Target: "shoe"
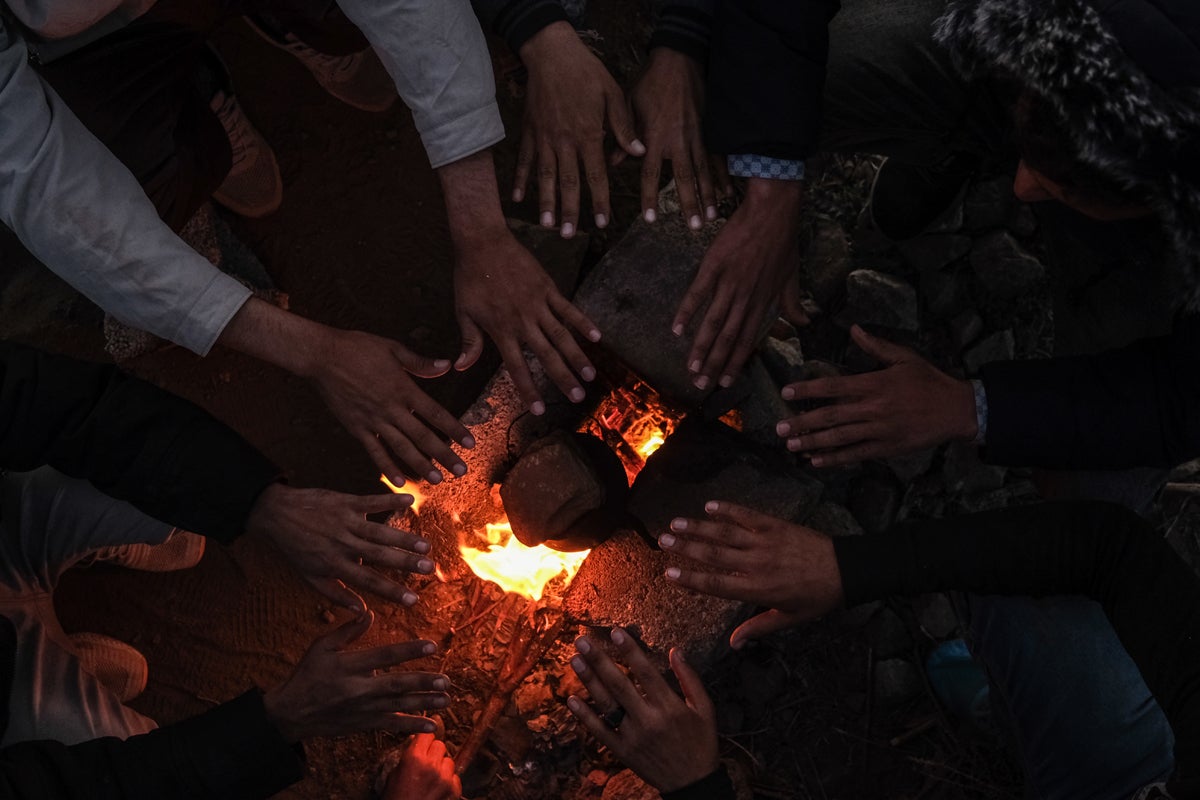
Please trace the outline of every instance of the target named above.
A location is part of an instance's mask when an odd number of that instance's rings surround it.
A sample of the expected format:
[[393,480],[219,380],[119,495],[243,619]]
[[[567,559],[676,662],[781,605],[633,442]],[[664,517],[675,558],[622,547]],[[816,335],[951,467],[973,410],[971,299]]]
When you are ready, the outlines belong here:
[[381,112],[391,108],[398,96],[395,84],[372,48],[346,55],[332,55],[320,52],[303,42],[293,34],[284,30],[272,19],[264,14],[245,17],[250,27],[270,44],[291,54],[304,65],[326,92],[350,106],[367,112]]
[[103,563],[142,571],[159,572],[178,571],[196,566],[202,558],[205,548],[205,538],[187,531],[175,530],[162,544],[154,545],[140,543],[100,549],[91,554],[80,566],[89,566],[96,563]]
[[932,167],[915,166],[887,158],[877,172],[871,188],[867,211],[876,229],[893,241],[902,241],[923,233],[949,206],[978,167],[979,157],[969,154],[954,154],[939,164]]
[[231,147],[232,165],[229,173],[213,195],[214,200],[240,216],[258,219],[277,210],[282,203],[282,181],[277,161],[269,145],[245,115],[231,89],[221,88],[214,93],[210,104],[225,130]]
[[77,633],[69,636],[84,669],[93,675],[124,704],[131,701],[144,691],[148,680],[148,665],[141,653],[131,646],[110,637],[95,633]]
[[981,732],[988,732],[994,729],[991,712],[990,686],[986,673],[973,659],[963,638],[943,642],[932,651],[926,661],[926,672],[931,688],[951,716],[964,720]]

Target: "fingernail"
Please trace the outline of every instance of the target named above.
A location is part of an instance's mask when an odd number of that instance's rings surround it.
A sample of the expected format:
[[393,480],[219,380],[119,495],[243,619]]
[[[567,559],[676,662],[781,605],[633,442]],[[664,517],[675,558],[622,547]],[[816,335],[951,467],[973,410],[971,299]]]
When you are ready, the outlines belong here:
[[435,469],[432,469],[427,473],[426,478],[427,482],[435,485],[443,481],[443,476],[441,472]]
[[452,473],[456,476],[461,477],[466,474],[467,468],[465,464],[461,463],[455,463],[451,468]]
[[554,216],[552,212],[542,212],[540,219],[540,224],[545,227],[553,227],[554,223]]
[[702,365],[701,361],[697,359],[693,361],[689,364],[689,371],[693,373],[698,373]]
[[587,366],[581,369],[580,374],[584,381],[590,382],[594,380],[596,376],[596,372],[594,368],[590,366]]
[[431,733],[435,732],[436,728],[435,723],[431,721],[422,724],[422,728],[423,732],[427,733]]
[[474,448],[476,444],[476,440],[471,436],[469,435],[464,437],[461,441],[462,446],[469,449]]
[[418,561],[417,567],[420,572],[425,573],[431,573],[434,569],[434,562],[429,559],[422,559]]
[[815,456],[811,458],[811,462],[814,467],[820,467],[824,466],[826,462],[824,458],[820,456]]
[[414,543],[413,547],[416,552],[422,554],[428,553],[431,549],[431,545],[429,541],[423,539],[419,539]]
[[701,375],[694,381],[694,385],[700,390],[704,390],[708,387],[709,383],[709,379],[707,376]]
[[800,437],[791,437],[787,443],[787,450],[794,452],[798,452],[803,449]]
[[781,392],[781,397],[786,400],[791,400],[795,398],[795,391],[792,387],[788,386],[783,388]]
[[733,384],[734,380],[732,376],[728,375],[723,375],[719,381],[719,385],[725,388],[729,387]]
[[646,152],[646,147],[640,140],[635,139],[630,142],[630,147],[636,156],[643,156]]
[[626,635],[620,628],[613,628],[610,634],[610,637],[613,643],[619,646],[624,644],[626,640]]
[[438,359],[433,362],[434,368],[440,370],[446,370],[451,366],[451,362],[447,359]]
[[522,189],[514,189],[512,194],[512,198],[514,202],[521,202],[524,195]]
[[682,336],[684,331],[683,325],[679,324],[675,324],[672,328],[672,333],[677,337]]
[[670,548],[674,546],[677,538],[670,534],[663,534],[658,540],[661,547],[666,548]]
[[418,596],[413,593],[409,592],[404,595],[403,600],[404,605],[412,607],[411,606],[415,605],[418,600]]
[[678,568],[674,567],[668,567],[665,572],[667,578],[671,580],[678,580],[681,574],[681,572]]
[[597,329],[593,329],[588,332],[587,337],[591,342],[595,343],[600,341],[601,337],[601,332]]
[[581,658],[577,656],[571,658],[570,663],[574,671],[578,674],[583,674],[587,669],[586,662]]
[[448,687],[448,682],[443,678],[438,678],[433,681],[433,688],[439,691],[445,691]]
[[779,437],[787,437],[791,430],[790,424],[786,422],[779,422],[776,427],[776,432]]
[[437,648],[436,643],[428,642],[423,645],[422,651],[424,655],[431,655],[436,652]]
[[686,531],[688,526],[687,520],[682,518],[676,518],[671,521],[670,526],[671,529],[679,532]]
[[569,393],[569,399],[573,402],[577,403],[582,401],[585,396],[585,391],[579,387],[574,387]]
[[463,366],[466,362],[466,357],[465,353],[459,356],[456,360],[454,365],[456,369],[463,369]]
[[450,701],[448,697],[434,697],[431,702],[431,706],[438,708],[443,708],[449,705]]
[[539,400],[532,403],[530,407],[530,410],[533,415],[538,416],[545,414],[545,403]]
[[570,696],[567,701],[568,706],[573,712],[577,712],[581,709],[582,705],[581,701],[574,696]]
[[703,222],[699,215],[694,215],[689,218],[688,223],[690,228],[694,230],[698,230],[703,227]]
[[716,220],[718,216],[718,212],[717,207],[713,205],[708,205],[705,210],[706,217],[708,221],[712,221]]
[[655,209],[650,208],[644,211],[644,220],[649,223],[655,223],[657,216]]
[[397,474],[390,478],[390,482],[398,488],[404,486],[406,482],[406,479],[403,475]]
[[575,232],[575,224],[566,221],[561,227],[560,234],[562,238],[571,238]]
[[731,649],[737,651],[742,649],[744,644],[744,640],[740,639],[731,640]]
[[720,509],[720,505],[718,501],[708,501],[705,505],[705,511],[710,514],[715,513]]
[[605,228],[608,223],[608,219],[606,215],[602,213],[595,214],[595,224],[597,228]]
[[585,655],[589,653],[591,649],[591,642],[585,637],[580,637],[575,643],[577,650],[581,653]]

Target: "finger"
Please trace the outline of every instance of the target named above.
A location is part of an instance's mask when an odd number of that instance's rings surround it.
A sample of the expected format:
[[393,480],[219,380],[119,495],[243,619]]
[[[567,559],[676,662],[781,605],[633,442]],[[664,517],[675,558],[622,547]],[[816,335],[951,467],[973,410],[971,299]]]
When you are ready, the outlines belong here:
[[[359,674],[370,674],[374,670],[384,669],[431,655],[437,652],[437,645],[430,640],[418,639],[419,640],[404,641],[350,652],[343,654],[343,662],[349,671]],[[404,672],[396,675],[425,675],[429,677],[428,687],[423,691],[444,691],[449,685],[448,680],[444,686],[434,686],[433,679],[439,677],[445,679],[445,676],[436,673]]]
[[389,492],[377,494],[346,496],[353,508],[355,513],[365,515],[389,512],[397,513],[405,511],[412,505],[414,498],[410,493],[395,493]]
[[685,588],[707,595],[729,599],[750,601],[754,599],[756,587],[752,579],[746,576],[732,576],[715,573],[682,569],[677,567],[668,567],[665,574],[668,579]]
[[867,393],[873,381],[868,382],[869,376],[846,376],[842,377],[819,378],[792,383],[784,386],[781,392],[782,398],[789,401],[798,400],[833,399],[845,397],[859,397]]
[[429,718],[398,713],[396,714],[386,714],[378,717],[375,723],[369,729],[385,730],[397,736],[401,736],[425,732],[433,732],[436,728],[435,723]]
[[810,457],[810,461],[814,467],[823,468],[828,468],[850,464],[856,464],[864,461],[896,455],[903,451],[891,443],[879,441],[860,443],[836,450],[823,452]]
[[[574,375],[595,378],[595,369],[576,341],[570,329],[551,313],[546,313],[541,320],[542,330],[551,347],[570,364],[571,381],[574,382]],[[580,402],[584,396],[584,390],[576,384],[567,396],[574,402]]]
[[705,503],[705,511],[714,520],[725,521],[746,530],[753,531],[760,531],[782,525],[783,521],[776,517],[747,507],[726,501],[710,500]]
[[[404,417],[409,415],[404,415],[392,425],[382,425],[379,434],[380,438],[402,463],[414,474],[422,477],[434,484],[439,483],[442,479],[440,471],[436,470],[430,460],[403,431],[394,425],[406,423]],[[433,479],[435,473],[437,477]]]
[[[445,466],[454,476],[460,476],[466,473],[466,466],[445,440],[428,427],[423,420],[412,413],[401,416],[398,422],[405,436],[426,459],[433,458]],[[431,465],[425,473],[421,473],[426,480],[433,484],[440,483],[443,479],[443,474]]]
[[641,157],[646,154],[647,148],[637,137],[633,117],[620,89],[613,83],[606,94],[606,103],[609,126],[614,138],[621,149],[630,155],[636,157]]
[[899,363],[908,359],[915,354],[909,349],[869,334],[857,324],[851,326],[851,338],[864,352],[881,362],[889,365]]
[[[760,314],[754,314],[744,322],[739,336],[731,354],[719,372],[718,384],[723,387],[732,386],[737,375],[741,373],[745,364],[758,346],[758,339],[762,318]],[[714,374],[718,374],[718,370],[714,370]]]
[[346,587],[344,583],[336,578],[308,576],[307,581],[313,588],[337,606],[345,608],[358,616],[366,614],[368,609],[366,603],[358,594]]
[[557,154],[558,174],[558,186],[561,204],[560,235],[564,238],[572,238],[577,230],[580,204],[580,180],[578,162],[579,156],[573,147],[559,150]]
[[669,523],[671,531],[692,540],[701,539],[716,543],[728,548],[745,549],[753,547],[759,542],[759,538],[748,528],[741,525],[719,520],[676,518]]
[[[411,404],[412,409],[430,426],[436,430],[441,431],[447,438],[468,448],[473,447],[474,441],[468,429],[452,414],[444,407],[422,392]],[[466,469],[464,464],[462,473],[455,471],[456,475],[465,474]]]
[[732,179],[728,170],[728,161],[726,157],[718,155],[710,159],[717,186],[722,197],[732,197],[734,193],[734,188]]
[[[608,689],[600,681],[595,681],[593,685],[587,688],[593,706],[603,713],[607,713],[617,709],[619,704]],[[581,680],[592,670],[582,655],[578,654],[571,658],[570,663],[573,670]]]
[[710,222],[716,220],[718,216],[717,199],[712,176],[712,167],[708,159],[708,155],[701,141],[697,140],[692,143],[691,151],[696,174],[696,180],[699,188],[700,200],[704,208],[704,219]]
[[677,647],[671,649],[669,656],[670,664],[682,690],[685,699],[692,708],[707,719],[715,719],[715,709],[700,677],[687,661],[681,648]]
[[[550,295],[549,301],[552,311],[569,326],[593,343],[599,342],[601,338],[601,331],[579,308],[556,291]],[[593,368],[591,375],[580,373],[584,380],[590,381],[595,377]]]
[[412,692],[393,695],[380,695],[364,701],[363,705],[367,708],[374,711],[409,713],[417,713],[434,711],[446,708],[450,703],[450,699],[447,694],[439,692]]
[[662,700],[668,694],[674,697],[674,692],[663,678],[660,672],[652,664],[636,641],[623,630],[619,628],[613,628],[610,637],[625,664],[631,669],[647,699],[652,701],[657,698]]
[[455,762],[451,759],[443,755],[439,762],[437,767],[438,773],[440,797],[446,800],[456,800],[460,796],[459,792],[455,790],[455,781],[458,780],[455,774]]
[[376,523],[363,520],[357,521],[351,532],[359,539],[389,548],[397,548],[422,555],[428,554],[432,548],[429,541],[409,531],[399,530],[384,523]]
[[529,336],[526,345],[534,354],[542,365],[547,375],[558,388],[573,402],[581,402],[586,394],[574,374],[563,359],[560,353],[540,329],[533,335]]
[[403,486],[406,480],[403,472],[381,443],[380,439],[373,435],[364,434],[358,438],[374,465],[396,486]]
[[587,671],[578,676],[591,693],[594,685],[602,684],[619,706],[629,713],[636,715],[644,713],[646,709],[646,702],[642,695],[634,686],[628,677],[609,657],[600,646],[596,645],[586,637],[582,637],[576,641],[576,646],[588,667]]
[[540,415],[545,413],[545,405],[537,389],[520,346],[515,339],[507,337],[496,342],[504,364],[520,396],[534,415]]
[[468,317],[459,314],[458,319],[460,329],[462,349],[454,364],[454,368],[459,371],[467,370],[477,361],[483,352],[484,344],[484,339],[482,331],[474,321]]
[[589,189],[596,228],[606,228],[611,215],[610,198],[607,169],[605,164],[602,141],[585,146],[583,156],[585,175]]
[[421,574],[431,574],[434,570],[434,562],[426,556],[397,548],[360,541],[357,545],[360,557],[364,564],[377,568],[393,569],[405,572],[413,572]]
[[620,745],[620,738],[617,732],[597,716],[595,712],[581,699],[573,695],[567,699],[568,708],[592,735],[605,746],[615,753]]
[[313,647],[328,652],[335,652],[345,648],[363,635],[371,626],[374,616],[369,610],[367,613],[353,618],[318,638],[314,643]]
[[719,287],[697,328],[688,357],[689,371],[696,373],[695,384],[700,389],[707,389],[713,380],[707,366],[712,362],[712,351],[719,338],[726,337],[730,345],[736,333],[726,333],[727,326],[737,325],[738,316],[734,311],[730,290]]
[[546,144],[539,145],[536,169],[539,191],[539,213],[540,224],[544,227],[553,227],[555,223],[556,200],[558,171],[554,151]]
[[408,607],[414,606],[419,599],[418,595],[401,582],[389,578],[369,567],[347,559],[336,567],[337,577],[350,586],[368,592],[392,602]]
[[515,169],[512,196],[514,202],[522,202],[529,182],[529,178],[533,168],[535,149],[535,138],[527,127],[522,135]]
[[420,355],[402,346],[394,344],[391,349],[392,354],[406,371],[417,376],[427,378],[435,378],[445,374],[451,368],[451,362],[447,359],[434,359]]
[[418,759],[423,759],[429,753],[430,749],[434,742],[438,741],[435,734],[431,732],[422,732],[414,736],[409,742],[407,748],[408,752],[414,757]]
[[657,214],[657,203],[663,156],[661,149],[655,142],[651,140],[651,148],[641,164],[641,206],[644,220],[648,222],[656,222]]
[[[732,385],[735,368],[731,361],[731,353],[747,338],[753,342],[757,333],[757,323],[749,316],[747,306],[743,300],[737,300],[729,305],[728,312],[719,331],[712,341],[699,374],[726,387]],[[708,326],[702,323],[701,330],[705,330]]]
[[867,423],[845,425],[789,438],[787,448],[794,452],[810,453],[875,442],[880,432],[879,425]]
[[793,438],[808,432],[822,431],[842,426],[871,420],[872,412],[865,404],[843,400],[839,400],[832,403],[779,422],[776,426],[776,432],[778,436]]
[[732,649],[737,650],[742,649],[747,643],[764,637],[772,633],[793,627],[801,621],[800,616],[772,609],[754,616],[737,627],[730,637],[730,644]]
[[431,736],[432,740],[427,749],[427,755],[431,761],[439,761],[445,758],[447,750],[444,742]]
[[[682,336],[685,328],[699,309],[710,295],[713,283],[708,270],[705,269],[703,262],[696,277],[692,282],[680,303],[672,323],[672,331],[675,336]],[[689,359],[689,370],[693,363],[693,359]],[[696,369],[690,371],[698,371],[700,365],[695,363]]]
[[672,173],[674,177],[684,219],[689,228],[693,230],[700,230],[704,223],[701,214],[699,197],[697,192],[695,171],[686,147],[680,147],[671,154]]

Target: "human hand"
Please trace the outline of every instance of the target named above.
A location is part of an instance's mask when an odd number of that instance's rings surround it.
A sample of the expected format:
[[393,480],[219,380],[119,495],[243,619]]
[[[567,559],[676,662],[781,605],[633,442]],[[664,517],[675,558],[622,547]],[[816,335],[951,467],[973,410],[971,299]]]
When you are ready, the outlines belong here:
[[561,235],[569,239],[577,230],[580,205],[580,163],[591,196],[596,227],[604,228],[612,216],[603,141],[606,124],[622,151],[639,157],[646,149],[635,137],[633,124],[621,90],[602,63],[580,40],[570,23],[559,21],[542,28],[522,45],[518,53],[529,73],[522,135],[513,186],[513,201],[522,201],[531,172],[536,168],[541,224],[548,227],[555,225],[556,193],[562,198]]
[[475,440],[459,421],[418,387],[409,374],[431,379],[444,374],[451,367],[448,360],[433,360],[418,355],[397,342],[367,333],[329,329],[324,352],[314,362],[312,376],[323,399],[345,428],[363,444],[375,465],[398,487],[406,481],[395,459],[432,484],[440,483],[444,476],[430,461],[434,458],[458,477],[466,473],[466,465],[447,443],[447,439],[471,449]]
[[713,596],[749,602],[774,609],[743,624],[731,636],[731,647],[740,648],[747,639],[820,616],[842,605],[843,595],[840,571],[831,539],[817,531],[727,502],[710,501],[704,506],[711,519],[701,520],[678,518],[671,521],[671,533],[662,534],[657,542],[664,551],[677,554],[716,571],[700,571],[669,566],[666,577],[684,587]]
[[[670,161],[685,222],[694,230],[717,218],[716,195],[711,167],[701,133],[701,121],[704,104],[704,83],[701,65],[692,58],[668,47],[657,47],[651,51],[644,71],[630,93],[630,102],[646,149],[641,171],[641,202],[644,218],[649,222],[655,221],[660,177],[664,159]],[[616,151],[612,163],[620,163],[625,157],[624,151]],[[723,184],[729,184],[728,174],[722,172]],[[722,185],[723,191],[732,192],[732,185]]]
[[974,391],[969,382],[947,376],[911,350],[874,337],[855,324],[851,330],[852,339],[862,350],[886,365],[883,369],[862,375],[822,378],[789,384],[781,392],[785,401],[831,399],[831,404],[783,420],[776,427],[777,434],[787,439],[787,449],[808,454],[814,467],[829,467],[911,453],[953,440],[972,441],[977,433]]
[[417,602],[417,595],[405,586],[375,571],[371,566],[427,574],[434,571],[434,562],[427,555],[431,549],[428,541],[412,533],[367,520],[367,514],[404,511],[413,501],[409,494],[388,494],[357,496],[319,489],[297,489],[281,484],[271,484],[258,498],[247,521],[247,532],[259,534],[272,541],[304,579],[329,600],[358,614],[366,613],[367,608],[362,598],[349,587],[369,591],[393,602],[409,606]]
[[592,342],[600,341],[600,330],[560,292],[536,259],[506,229],[488,243],[459,250],[454,284],[458,317],[463,339],[463,351],[453,366],[460,371],[469,368],[483,352],[483,330],[494,340],[517,389],[534,415],[545,413],[545,405],[538,392],[521,348],[528,347],[539,360],[551,379],[572,402],[582,402],[586,393],[575,376],[579,375],[585,382],[595,380],[596,370],[573,337],[571,328],[584,335]]
[[798,225],[804,189],[802,182],[750,178],[745,199],[719,233],[701,261],[699,271],[682,300],[672,323],[672,332],[678,337],[706,301],[709,306],[698,326],[687,360],[696,387],[704,391],[715,378],[722,387],[730,386],[752,352],[772,303],[778,299],[790,274],[800,268]]
[[[684,693],[684,698],[678,697],[630,635],[615,627],[610,636],[621,658],[630,668],[634,681],[619,668],[598,645],[584,636],[575,642],[579,654],[571,659],[571,664],[590,694],[595,709],[576,696],[568,698],[568,707],[590,732],[628,767],[661,792],[671,792],[701,780],[716,771],[719,765],[715,711],[698,675],[686,662],[677,647],[670,652],[670,663]],[[599,715],[624,711],[620,721],[613,727]]]
[[455,772],[455,762],[448,757],[445,744],[432,733],[418,733],[409,741],[400,762],[388,777],[383,800],[457,800],[462,794],[461,780]]
[[287,741],[294,742],[318,736],[338,736],[373,730],[385,730],[397,735],[434,731],[433,721],[412,713],[447,707],[449,680],[445,675],[425,672],[387,672],[389,667],[433,654],[437,648],[433,642],[418,640],[353,651],[345,649],[364,634],[372,624],[373,615],[368,612],[352,619],[317,639],[282,685],[266,692],[263,701],[267,716]]

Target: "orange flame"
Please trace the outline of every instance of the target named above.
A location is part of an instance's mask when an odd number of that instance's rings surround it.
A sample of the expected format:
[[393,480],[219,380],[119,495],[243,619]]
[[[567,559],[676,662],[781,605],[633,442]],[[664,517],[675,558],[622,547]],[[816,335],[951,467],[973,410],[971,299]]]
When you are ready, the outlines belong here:
[[414,514],[419,514],[420,505],[425,501],[426,495],[422,492],[413,484],[409,483],[402,487],[398,487],[390,480],[386,476],[381,474],[380,481],[388,487],[393,492],[399,494],[407,494],[413,497],[411,509]]
[[516,593],[535,601],[542,599],[547,584],[562,576],[564,590],[577,572],[590,551],[560,552],[545,546],[527,547],[514,536],[506,517],[499,522],[487,524],[482,537],[486,543],[486,549],[478,549],[467,544],[460,545],[460,552],[464,560],[474,573],[481,578],[496,584],[506,591]]

